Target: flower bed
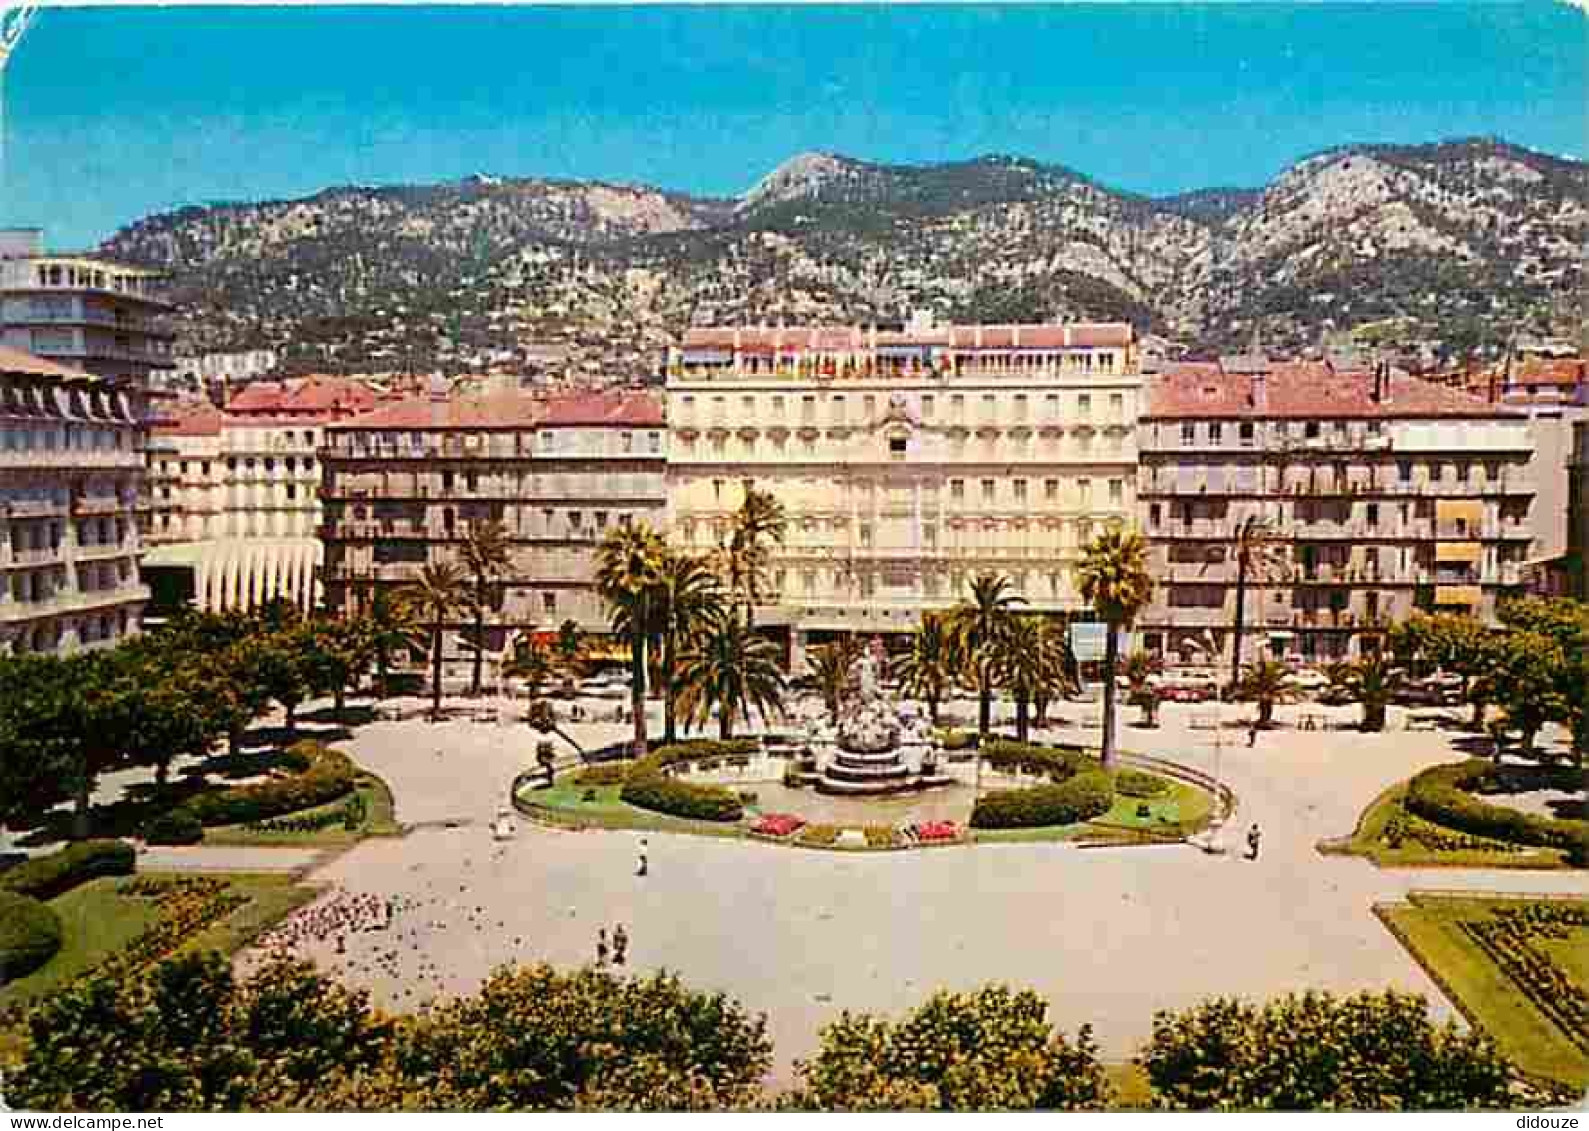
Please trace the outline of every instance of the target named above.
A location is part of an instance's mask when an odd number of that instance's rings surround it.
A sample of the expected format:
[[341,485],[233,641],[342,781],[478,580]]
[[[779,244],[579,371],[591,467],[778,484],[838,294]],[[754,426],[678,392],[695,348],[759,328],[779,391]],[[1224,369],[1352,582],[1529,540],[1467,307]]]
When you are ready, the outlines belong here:
[[1497,907],[1489,918],[1462,921],[1462,930],[1488,955],[1505,974],[1576,1046],[1589,1053],[1589,993],[1561,968],[1539,942],[1568,940],[1573,931],[1589,926],[1589,907],[1552,903],[1528,903],[1518,907]]
[[759,835],[782,838],[800,830],[806,823],[802,818],[789,814],[769,814],[758,819],[751,827],[751,831]]
[[797,832],[795,839],[798,843],[814,847],[832,847],[837,841],[841,828],[831,824],[807,824]]
[[1400,848],[1405,842],[1411,842],[1431,852],[1455,852],[1466,851],[1516,853],[1523,851],[1523,847],[1515,844],[1451,830],[1408,813],[1398,802],[1394,813],[1385,825],[1381,838],[1390,849]]
[[1589,821],[1544,817],[1490,804],[1473,795],[1471,790],[1481,787],[1490,777],[1495,767],[1484,759],[1472,759],[1464,762],[1433,767],[1416,775],[1409,781],[1404,804],[1408,811],[1436,824],[1467,833],[1517,844],[1570,850],[1589,838]]
[[960,840],[962,833],[961,828],[954,821],[941,820],[926,822],[910,826],[909,832],[917,840],[924,843],[945,842]]

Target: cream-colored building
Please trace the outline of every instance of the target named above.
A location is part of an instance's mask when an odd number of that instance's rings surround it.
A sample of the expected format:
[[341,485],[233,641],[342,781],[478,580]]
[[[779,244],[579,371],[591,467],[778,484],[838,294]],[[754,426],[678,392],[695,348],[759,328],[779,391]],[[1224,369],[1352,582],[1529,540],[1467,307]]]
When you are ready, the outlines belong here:
[[1132,328],[1125,324],[940,326],[935,328],[693,329],[669,358],[667,382],[669,532],[675,544],[702,551],[721,544],[748,481],[772,493],[788,511],[788,534],[771,558],[772,598],[757,614],[757,625],[788,632],[791,659],[798,661],[806,645],[835,633],[909,631],[925,610],[948,608],[963,596],[978,572],[1002,572],[1034,611],[1078,611],[1084,607],[1073,574],[1081,549],[1104,523],[1132,521],[1135,503],[1135,431],[1141,382]]
[[149,592],[139,578],[141,487],[144,457],[137,393],[71,368],[0,345],[0,652],[65,652],[108,645],[138,631]]

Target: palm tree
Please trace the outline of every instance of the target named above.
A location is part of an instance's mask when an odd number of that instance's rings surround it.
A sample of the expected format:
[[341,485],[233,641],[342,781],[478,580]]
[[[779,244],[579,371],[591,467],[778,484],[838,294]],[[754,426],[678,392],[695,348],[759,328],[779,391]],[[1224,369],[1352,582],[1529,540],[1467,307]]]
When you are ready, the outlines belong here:
[[940,702],[953,683],[954,669],[951,635],[942,617],[933,613],[923,613],[921,624],[912,636],[909,650],[895,662],[895,676],[905,693],[926,702],[932,724],[938,726]]
[[787,526],[786,510],[770,491],[757,488],[752,480],[745,480],[743,501],[733,517],[729,541],[722,551],[724,569],[731,593],[745,605],[745,623],[748,629],[754,627],[754,608],[764,595],[763,584],[770,553],[765,541],[783,544]]
[[1240,524],[1233,538],[1237,567],[1234,615],[1232,629],[1231,685],[1235,688],[1240,679],[1243,636],[1245,632],[1246,595],[1250,582],[1269,580],[1284,564],[1284,552],[1273,524],[1269,519],[1253,514]]
[[389,675],[393,657],[424,644],[424,632],[409,602],[385,587],[376,589],[364,617],[364,624],[374,655],[380,697],[385,698],[389,693]]
[[1102,759],[1105,766],[1112,766],[1115,756],[1116,669],[1119,649],[1118,634],[1129,626],[1151,597],[1153,583],[1146,566],[1146,543],[1139,532],[1111,526],[1098,535],[1085,549],[1077,570],[1080,592],[1106,625]]
[[827,644],[814,647],[809,652],[812,677],[822,697],[831,721],[837,723],[839,703],[851,668],[865,647],[854,635],[845,635]]
[[635,759],[644,758],[648,752],[645,700],[647,643],[654,630],[666,548],[659,534],[647,522],[630,522],[611,528],[598,547],[596,559],[596,590],[609,608],[613,632],[629,641],[631,656],[631,706],[634,718],[633,751]]
[[664,708],[664,743],[676,742],[676,696],[675,679],[680,656],[709,624],[720,619],[727,612],[720,584],[706,557],[669,550],[663,560],[657,614],[662,645],[661,679]]
[[458,564],[450,559],[427,563],[408,592],[407,598],[416,617],[425,625],[428,632],[432,674],[432,722],[440,719],[442,689],[442,657],[444,628],[465,603],[466,574]]
[[1289,695],[1289,673],[1284,665],[1275,660],[1261,660],[1251,664],[1245,669],[1237,686],[1237,694],[1243,698],[1254,700],[1258,709],[1257,727],[1266,729],[1272,725],[1274,707]]
[[1385,656],[1378,654],[1363,655],[1350,665],[1345,684],[1351,695],[1362,707],[1360,730],[1364,732],[1381,732],[1385,728],[1387,708],[1403,682],[1403,672]]
[[1045,617],[1042,624],[1041,645],[1049,657],[1051,663],[1062,678],[1053,683],[1038,686],[1033,700],[1036,726],[1046,726],[1049,705],[1056,694],[1069,692],[1080,687],[1079,666],[1069,643],[1068,626],[1062,619]]
[[716,708],[721,740],[731,740],[735,719],[742,717],[748,721],[753,710],[761,715],[764,725],[773,715],[781,715],[786,682],[779,661],[778,646],[743,626],[734,612],[727,613],[698,634],[689,650],[681,658],[678,677],[681,689],[679,706],[692,726],[704,726]]
[[1017,740],[1023,743],[1029,739],[1030,705],[1041,689],[1063,686],[1066,676],[1055,657],[1045,646],[1042,618],[1031,615],[1018,615],[1011,617],[995,642],[995,664],[997,680],[1010,691],[1016,707]]
[[460,547],[461,564],[470,576],[471,586],[468,603],[474,617],[474,657],[471,684],[471,695],[481,695],[485,641],[485,618],[491,604],[493,583],[509,570],[512,552],[506,529],[501,521],[494,520],[472,523]]
[[997,674],[998,642],[1013,617],[1017,605],[1024,603],[1024,598],[1008,591],[1012,582],[1005,576],[985,573],[977,575],[972,581],[969,600],[964,599],[949,613],[956,653],[961,661],[959,667],[972,678],[979,696],[978,734],[984,741],[990,734],[992,700]]
[[1139,707],[1142,712],[1141,725],[1145,727],[1155,727],[1159,696],[1151,680],[1164,669],[1162,657],[1139,648],[1126,658],[1123,671],[1128,687],[1128,702]]

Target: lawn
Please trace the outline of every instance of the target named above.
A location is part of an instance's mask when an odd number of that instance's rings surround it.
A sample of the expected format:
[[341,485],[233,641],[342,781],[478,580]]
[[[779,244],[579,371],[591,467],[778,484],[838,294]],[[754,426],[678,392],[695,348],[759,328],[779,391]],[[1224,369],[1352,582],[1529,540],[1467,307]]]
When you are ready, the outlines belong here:
[[561,783],[545,789],[522,788],[515,799],[521,806],[528,806],[528,815],[553,823],[567,826],[652,831],[684,832],[721,837],[735,837],[745,835],[741,823],[691,820],[655,813],[627,804],[620,799],[621,786],[583,786]]
[[[1382,867],[1474,867],[1555,870],[1568,868],[1564,852],[1554,849],[1528,847],[1515,851],[1463,849],[1455,850],[1434,850],[1407,838],[1395,848],[1385,840],[1386,827],[1401,810],[1406,786],[1404,782],[1391,787],[1379,795],[1363,813],[1353,834],[1343,841],[1322,843],[1319,849],[1327,853],[1362,856]],[[1440,828],[1413,814],[1403,814],[1410,828],[1428,827],[1438,832]]]
[[[361,826],[349,831],[340,820],[323,828],[301,831],[251,829],[243,825],[214,826],[205,830],[203,843],[207,845],[273,847],[334,847],[351,845],[368,836],[388,836],[400,834],[402,828],[395,822],[393,797],[386,783],[373,774],[361,773],[354,793],[364,802],[366,816]],[[340,814],[349,801],[347,797],[326,804],[285,815],[289,819],[311,819],[322,814]]]
[[[1375,911],[1473,1025],[1488,1031],[1503,1051],[1526,1072],[1582,1089],[1589,1081],[1589,1052],[1535,1004],[1523,988],[1484,951],[1462,925],[1493,917],[1497,908],[1517,907],[1536,900],[1414,893],[1405,904],[1376,905]],[[1553,964],[1568,976],[1578,993],[1589,992],[1584,955],[1589,953],[1589,927],[1575,927],[1561,940],[1542,940],[1533,947],[1547,955]],[[1589,901],[1572,901],[1581,908]]]

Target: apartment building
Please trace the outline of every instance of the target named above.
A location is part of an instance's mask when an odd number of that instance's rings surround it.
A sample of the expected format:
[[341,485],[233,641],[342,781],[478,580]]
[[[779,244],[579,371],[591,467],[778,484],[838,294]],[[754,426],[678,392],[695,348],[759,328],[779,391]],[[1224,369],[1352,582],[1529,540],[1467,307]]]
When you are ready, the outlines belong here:
[[1210,631],[1222,647],[1234,616],[1238,574],[1235,535],[1251,519],[1269,532],[1261,566],[1251,570],[1243,618],[1252,631],[1246,653],[1315,660],[1343,658],[1374,647],[1381,628],[1420,609],[1468,612],[1491,619],[1498,599],[1521,586],[1530,545],[1531,443],[1527,416],[1474,395],[1387,371],[1337,371],[1318,363],[1274,364],[1261,371],[1233,373],[1215,364],[1182,364],[1151,380],[1138,434],[1140,507],[1159,585],[1138,626],[1147,649],[1184,655]]
[[1058,612],[1083,609],[1073,572],[1081,549],[1103,523],[1131,521],[1135,510],[1136,421],[1141,383],[1132,328],[1125,324],[937,326],[918,321],[904,328],[697,328],[668,356],[667,377],[669,535],[677,545],[700,552],[721,544],[748,482],[773,493],[789,515],[786,540],[772,551],[769,603],[756,611],[757,625],[786,638],[790,656],[798,664],[806,646],[840,632],[902,632],[914,629],[924,611],[954,606],[982,570],[1007,574],[1032,610]]
[[0,652],[64,652],[104,646],[139,630],[148,591],[138,578],[141,547],[139,506],[144,457],[137,393],[59,363],[0,345],[0,579]]
[[41,232],[34,229],[0,230],[0,343],[70,367],[110,379],[133,381],[141,390],[149,387],[151,373],[173,368],[173,335],[160,321],[173,308],[160,297],[160,273],[91,256],[46,254]]
[[1568,519],[1568,544],[1565,567],[1567,595],[1589,602],[1589,421],[1580,421],[1574,424],[1572,452],[1569,464]]
[[504,522],[513,547],[511,572],[499,586],[487,645],[500,649],[508,632],[522,629],[551,630],[570,618],[588,631],[607,631],[608,613],[594,592],[594,552],[601,535],[618,524],[642,520],[660,527],[665,510],[665,434],[661,403],[652,396],[624,391],[540,395],[519,391],[463,397],[441,388],[426,396],[409,399],[330,426],[322,449],[326,602],[332,609],[365,609],[378,588],[392,589],[414,581],[426,563],[455,557],[471,524],[492,520]]
[[252,607],[280,596],[307,610],[319,603],[323,546],[316,535],[321,520],[319,450],[326,425],[380,405],[381,395],[360,380],[338,377],[310,376],[281,382],[254,382],[218,409],[203,401],[167,408],[152,430],[149,464],[151,517],[145,569],[163,613],[188,602],[211,611]]

